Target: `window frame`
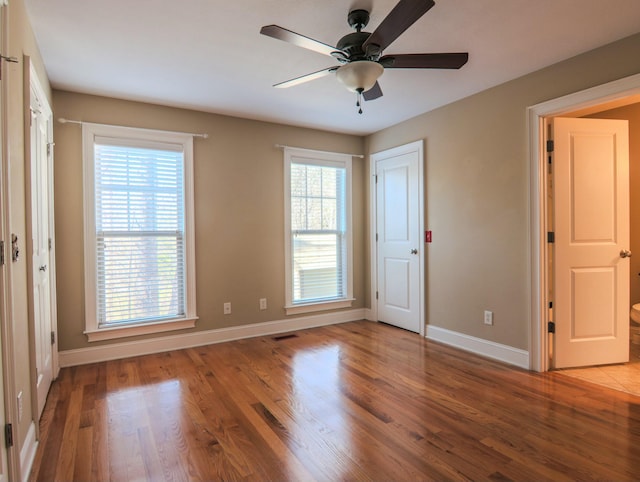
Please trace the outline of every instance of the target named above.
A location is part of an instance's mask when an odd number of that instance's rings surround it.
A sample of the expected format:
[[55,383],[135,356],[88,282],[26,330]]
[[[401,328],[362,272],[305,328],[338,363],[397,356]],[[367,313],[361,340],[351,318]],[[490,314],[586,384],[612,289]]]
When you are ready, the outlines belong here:
[[[82,123],[83,147],[83,189],[84,243],[85,333],[89,342],[132,336],[158,333],[194,327],[197,319],[196,309],[195,262],[195,248],[193,170],[193,135],[175,132],[87,123]],[[153,144],[159,147],[180,145],[183,153],[184,211],[184,279],[185,315],[179,317],[148,321],[126,323],[116,326],[100,327],[98,323],[97,276],[97,253],[95,181],[95,140],[97,138],[110,138],[128,145],[138,143],[142,146]]]
[[[284,193],[285,215],[284,225],[285,241],[285,311],[287,315],[345,308],[351,307],[354,300],[353,295],[353,239],[352,216],[352,155],[318,151],[296,148],[284,147]],[[345,169],[345,197],[344,201],[345,211],[345,216],[346,270],[343,277],[343,288],[344,296],[340,298],[314,301],[293,302],[293,254],[291,224],[291,164],[302,164],[333,167],[339,166]]]

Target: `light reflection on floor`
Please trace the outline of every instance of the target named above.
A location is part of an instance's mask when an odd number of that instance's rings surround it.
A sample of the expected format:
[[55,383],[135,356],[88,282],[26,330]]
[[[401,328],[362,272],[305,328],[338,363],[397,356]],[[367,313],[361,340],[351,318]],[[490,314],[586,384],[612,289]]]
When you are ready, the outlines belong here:
[[[341,350],[338,344],[296,353],[293,360],[293,385],[295,401],[294,422],[290,430],[300,430],[299,434],[293,434],[293,440],[302,440],[309,438],[309,433],[322,433],[321,446],[314,448],[322,452],[328,450],[337,458],[333,464],[334,473],[331,478],[335,480],[342,479],[341,467],[347,467],[348,463],[341,463],[339,454],[350,454],[352,450],[352,443],[350,433],[344,429],[350,425],[346,419],[347,409],[343,405],[342,385],[340,360],[341,356]],[[294,447],[290,447],[293,453],[297,452]]]
[[[179,467],[174,458],[181,456],[185,446],[183,433],[175,433],[180,427],[180,418],[183,414],[183,396],[181,382],[175,379],[106,392],[106,401],[109,424],[102,433],[102,444],[109,447],[109,459],[115,461],[119,471],[127,474],[126,480],[163,480],[167,475],[162,471],[167,467]],[[144,471],[145,464],[131,463],[132,459],[143,457],[147,444],[156,444],[157,450],[167,455],[164,463],[152,464],[154,472],[148,473]],[[161,420],[161,423],[154,423],[154,420]]]
[[557,372],[570,376],[584,380],[593,383],[640,396],[640,344],[636,344],[630,343],[630,362],[623,364],[606,365],[591,367],[559,370]]

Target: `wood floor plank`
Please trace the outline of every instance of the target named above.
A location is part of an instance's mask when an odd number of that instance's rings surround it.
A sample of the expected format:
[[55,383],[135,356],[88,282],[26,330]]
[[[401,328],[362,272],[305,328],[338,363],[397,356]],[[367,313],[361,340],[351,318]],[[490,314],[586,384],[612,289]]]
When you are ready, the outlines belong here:
[[86,426],[78,430],[76,455],[74,461],[73,480],[84,481],[92,480],[92,450],[93,430],[92,426]]
[[361,321],[299,331],[280,336],[268,336],[64,369],[52,386],[40,425],[40,442],[29,481],[68,480],[399,480],[638,480],[640,472],[640,397],[603,388],[557,373],[533,373],[452,348],[387,325]]
[[[103,481],[110,480],[108,440],[108,422],[106,404],[104,396],[105,392],[101,392],[102,398],[94,400],[92,436],[93,435],[91,447],[92,451],[91,456],[92,463],[90,480],[97,481]],[[99,372],[104,374],[104,370]],[[97,388],[101,384],[96,384]],[[98,393],[98,389],[96,389],[96,394]]]
[[83,391],[84,387],[80,385],[76,385],[70,394],[69,401],[61,443],[64,448],[60,453],[55,478],[57,480],[73,480],[74,466],[76,455],[76,451],[78,444]]

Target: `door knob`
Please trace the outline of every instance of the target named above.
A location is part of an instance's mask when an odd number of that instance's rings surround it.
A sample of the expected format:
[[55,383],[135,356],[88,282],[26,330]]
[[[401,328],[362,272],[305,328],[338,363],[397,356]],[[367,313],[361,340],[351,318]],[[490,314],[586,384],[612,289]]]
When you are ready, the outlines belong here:
[[623,258],[628,258],[632,256],[632,255],[631,251],[627,250],[621,250],[620,253],[620,257]]
[[416,249],[411,249],[410,253],[413,254],[417,254],[418,252],[418,250]]

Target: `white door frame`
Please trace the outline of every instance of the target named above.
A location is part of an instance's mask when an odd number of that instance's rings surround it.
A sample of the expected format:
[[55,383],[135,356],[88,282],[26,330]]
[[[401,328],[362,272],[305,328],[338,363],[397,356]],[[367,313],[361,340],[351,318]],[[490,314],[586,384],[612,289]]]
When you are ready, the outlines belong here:
[[[424,140],[419,140],[407,144],[368,155],[368,162],[370,177],[370,183],[369,187],[370,195],[369,224],[371,228],[369,237],[370,243],[370,270],[371,290],[370,294],[371,306],[367,319],[371,321],[378,321],[378,313],[376,295],[378,290],[377,281],[377,253],[376,244],[377,222],[377,209],[376,168],[371,158],[384,152],[393,155],[400,155],[412,152],[417,152],[419,157],[418,192],[419,233],[421,238],[424,231],[425,222],[424,220],[425,206],[424,183]],[[426,333],[425,318],[425,288],[426,284],[425,271],[425,245],[420,240],[420,246],[418,250],[419,262],[419,287],[420,335],[424,337]]]
[[[0,266],[0,340],[2,344],[2,374],[4,405],[4,422],[13,424],[14,430],[14,436],[17,436],[18,420],[15,368],[15,359],[13,321],[13,264],[11,260],[11,247],[10,236],[12,223],[11,218],[11,190],[9,160],[8,133],[8,110],[9,88],[6,78],[0,84],[0,127],[2,140],[0,152],[0,203],[2,207],[0,211],[0,239],[4,241],[4,250],[5,262],[4,266]],[[21,475],[21,459],[20,448],[17,443],[7,449],[7,473],[10,480],[19,479]],[[5,53],[8,42],[8,17],[7,6],[0,3],[0,50]]]
[[530,369],[541,372],[549,371],[549,343],[547,331],[548,315],[548,283],[546,267],[548,262],[547,255],[547,227],[547,176],[545,148],[545,118],[557,116],[611,102],[619,101],[630,96],[640,96],[640,73],[632,76],[544,102],[528,108],[529,154],[530,181],[529,188],[529,204],[530,238],[529,250],[530,266],[530,338],[529,349]]

